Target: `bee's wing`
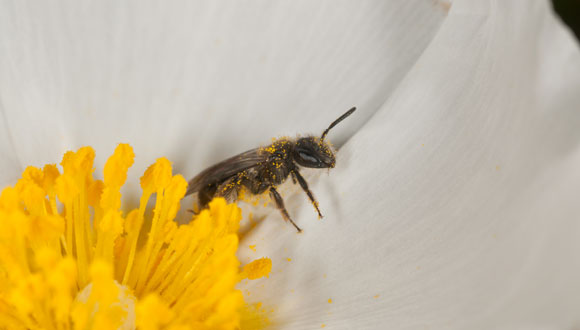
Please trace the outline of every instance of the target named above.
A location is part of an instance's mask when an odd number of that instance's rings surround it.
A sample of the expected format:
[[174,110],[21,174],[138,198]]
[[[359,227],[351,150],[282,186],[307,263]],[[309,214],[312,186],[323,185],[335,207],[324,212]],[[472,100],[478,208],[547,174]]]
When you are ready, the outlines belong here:
[[225,160],[206,169],[189,181],[186,196],[190,194],[195,193],[205,186],[213,184],[218,184],[224,181],[240,172],[259,165],[261,163],[266,160],[266,156],[261,152],[259,148],[255,148],[242,153]]

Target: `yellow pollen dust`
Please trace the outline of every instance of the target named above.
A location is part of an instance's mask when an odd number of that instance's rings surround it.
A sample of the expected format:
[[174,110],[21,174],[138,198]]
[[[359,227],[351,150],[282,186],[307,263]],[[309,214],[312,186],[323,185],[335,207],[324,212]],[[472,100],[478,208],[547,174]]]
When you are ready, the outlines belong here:
[[[62,171],[55,165],[47,165],[42,168],[27,167],[15,186],[5,188],[0,195],[0,329],[229,329],[240,329],[248,309],[241,292],[234,287],[243,278],[254,279],[266,276],[271,272],[271,260],[266,258],[259,259],[241,268],[236,256],[241,211],[235,204],[226,204],[225,199],[215,199],[187,224],[179,225],[174,221],[187,187],[187,181],[180,175],[173,175],[170,161],[161,157],[146,170],[140,181],[143,193],[135,210],[126,210],[122,207],[120,190],[127,178],[127,172],[135,156],[129,144],[119,144],[104,166],[103,181],[93,178],[95,152],[89,146],[65,153],[61,163]],[[155,194],[154,210],[147,210],[147,204]],[[263,319],[252,324],[267,324]]]
[[258,303],[254,304],[246,304],[242,310],[241,317],[241,329],[263,329],[268,327],[271,323],[268,316],[274,312],[271,310],[267,310],[262,307],[262,303]]
[[260,258],[250,263],[243,267],[243,271],[240,273],[241,278],[247,278],[251,280],[263,277],[268,277],[272,267],[272,261],[268,258]]

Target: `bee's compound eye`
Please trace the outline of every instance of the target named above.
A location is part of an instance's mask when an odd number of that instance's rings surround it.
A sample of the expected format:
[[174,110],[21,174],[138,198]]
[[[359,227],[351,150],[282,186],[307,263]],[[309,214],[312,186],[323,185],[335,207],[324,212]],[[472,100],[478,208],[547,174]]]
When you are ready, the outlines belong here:
[[299,156],[305,161],[311,163],[317,163],[318,161],[318,159],[309,153],[307,152],[301,151],[300,153],[299,151]]

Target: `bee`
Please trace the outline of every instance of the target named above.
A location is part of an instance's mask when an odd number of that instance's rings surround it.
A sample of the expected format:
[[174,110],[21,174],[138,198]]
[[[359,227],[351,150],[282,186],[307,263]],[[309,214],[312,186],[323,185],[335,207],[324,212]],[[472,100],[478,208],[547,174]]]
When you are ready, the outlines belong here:
[[334,168],[336,160],[334,152],[330,144],[324,140],[330,130],[354,112],[357,108],[353,107],[329,125],[320,138],[313,136],[302,137],[295,139],[282,138],[274,140],[271,145],[252,149],[218,163],[206,169],[189,181],[186,195],[198,193],[198,206],[203,210],[214,197],[223,197],[230,202],[236,201],[242,189],[256,196],[267,191],[284,219],[292,224],[298,232],[302,231],[291,218],[284,205],[284,201],[276,188],[291,176],[294,184],[298,183],[312,203],[319,217],[323,217],[317,202],[306,181],[299,172],[299,167],[316,168]]

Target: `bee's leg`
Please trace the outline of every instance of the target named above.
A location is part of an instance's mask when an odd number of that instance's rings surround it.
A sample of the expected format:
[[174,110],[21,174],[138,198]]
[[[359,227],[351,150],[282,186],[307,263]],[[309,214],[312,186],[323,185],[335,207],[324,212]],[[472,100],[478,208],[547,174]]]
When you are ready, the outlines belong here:
[[210,201],[212,200],[216,193],[217,188],[218,187],[214,184],[201,188],[198,194],[198,201],[199,205],[198,205],[200,210],[206,208]]
[[273,199],[274,199],[276,206],[280,211],[281,212],[284,219],[291,222],[293,226],[297,229],[298,233],[302,231],[294,222],[290,217],[284,205],[284,201],[280,195],[274,187],[270,187],[270,194]]
[[296,175],[294,171],[289,172],[291,173],[291,177],[294,185],[295,184],[297,183]]
[[221,197],[225,198],[228,203],[231,203],[237,200],[239,184],[236,182],[238,181],[235,177],[228,180],[219,186],[216,192],[215,198],[216,197]]
[[293,170],[292,172],[293,178],[294,176],[304,191],[308,196],[318,214],[319,218],[322,218],[323,216],[320,211],[318,205],[318,203],[309,189],[308,185],[306,181],[297,170]]

